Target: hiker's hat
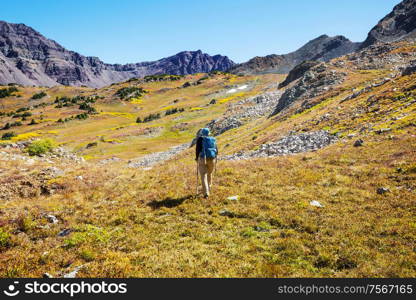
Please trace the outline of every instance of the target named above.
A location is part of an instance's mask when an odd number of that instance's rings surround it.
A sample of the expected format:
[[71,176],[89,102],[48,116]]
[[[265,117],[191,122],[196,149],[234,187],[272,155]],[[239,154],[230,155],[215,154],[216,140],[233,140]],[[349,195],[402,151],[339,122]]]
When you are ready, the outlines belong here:
[[201,136],[209,136],[210,132],[209,128],[205,128],[201,129]]

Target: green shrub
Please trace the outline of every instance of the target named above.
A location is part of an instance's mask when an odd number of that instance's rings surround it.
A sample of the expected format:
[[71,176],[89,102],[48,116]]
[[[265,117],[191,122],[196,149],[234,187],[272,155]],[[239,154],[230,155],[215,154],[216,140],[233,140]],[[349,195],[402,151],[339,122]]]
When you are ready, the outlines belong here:
[[17,121],[10,124],[11,127],[22,126],[22,122],[21,121]]
[[114,94],[117,96],[121,99],[130,100],[128,99],[135,98],[139,98],[145,93],[147,93],[147,91],[140,87],[125,87],[120,89]]
[[44,154],[48,152],[51,152],[56,146],[55,142],[51,139],[41,139],[43,140],[38,140],[33,142],[27,147],[27,151],[31,156]]
[[149,75],[144,77],[143,79],[145,82],[162,81],[175,81],[179,80],[185,76],[181,75],[177,75],[163,74],[160,74],[156,75]]
[[4,98],[10,96],[12,96],[13,93],[18,91],[19,90],[15,87],[8,87],[10,88],[6,88],[0,89],[0,98]]
[[161,117],[160,113],[157,113],[153,114],[149,114],[148,116],[144,117],[143,121],[142,122],[141,118],[139,118],[135,121],[138,123],[144,123],[152,121],[158,119],[162,118]]
[[32,99],[37,100],[35,99],[40,99],[48,95],[46,93],[42,91],[42,92],[34,94],[31,98]]
[[80,104],[79,109],[88,111],[89,114],[95,113],[97,112],[95,108],[90,105],[86,102],[84,102]]
[[27,111],[30,109],[26,107],[23,107],[18,109],[17,108],[16,113]]
[[184,110],[184,108],[175,108],[171,109],[168,109],[165,113],[166,117],[168,115],[174,114],[179,112],[183,112]]
[[11,246],[11,244],[10,235],[1,228],[0,229],[0,249],[5,248],[7,248]]
[[111,237],[111,233],[106,230],[99,227],[92,225],[88,224],[77,228],[78,231],[74,233],[64,241],[63,247],[67,249],[77,247],[84,244],[103,244],[108,243]]
[[84,113],[77,115],[74,117],[80,120],[84,120],[88,118],[89,117],[87,113]]
[[31,215],[23,216],[22,214],[17,220],[18,229],[23,232],[27,232],[33,229],[36,225]]
[[80,257],[86,261],[93,261],[95,259],[96,255],[96,253],[91,250],[88,249],[84,249],[80,251]]
[[1,138],[3,140],[10,140],[11,138],[16,136],[17,135],[13,132],[7,132],[3,134]]

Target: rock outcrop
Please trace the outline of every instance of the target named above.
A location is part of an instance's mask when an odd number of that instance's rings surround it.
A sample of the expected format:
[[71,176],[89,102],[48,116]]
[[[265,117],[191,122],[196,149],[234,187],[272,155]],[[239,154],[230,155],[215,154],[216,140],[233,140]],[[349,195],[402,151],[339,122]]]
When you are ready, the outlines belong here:
[[211,132],[215,135],[219,135],[229,130],[240,127],[247,122],[270,114],[278,102],[282,92],[268,92],[257,96],[244,99],[233,104],[230,104],[226,112],[223,116],[208,123],[206,127],[210,128]]
[[392,12],[387,15],[370,31],[366,40],[361,45],[362,48],[367,47],[376,43],[389,43],[407,39],[412,40],[416,40],[416,0],[404,0],[393,8]]
[[416,60],[412,61],[406,66],[405,67],[403,71],[402,70],[402,75],[410,75],[416,72]]
[[342,83],[346,75],[346,74],[338,71],[332,68],[326,63],[322,63],[310,69],[306,72],[303,75],[294,85],[286,90],[280,98],[277,105],[273,111],[272,116],[275,115],[296,101],[306,100],[320,95],[329,90],[333,86]]
[[303,76],[306,71],[307,71],[318,64],[320,63],[317,61],[304,61],[292,69],[287,76],[284,81],[279,84],[279,89],[284,87],[286,86],[297,79]]
[[157,74],[165,74],[184,75],[202,72],[208,72],[216,70],[224,71],[235,65],[228,57],[219,55],[211,56],[200,51],[185,51],[157,61],[122,65],[116,64],[106,64],[96,57],[87,57],[75,52],[66,49],[54,41],[46,38],[32,28],[22,24],[12,24],[0,20],[0,84],[16,83],[24,85],[39,85],[43,86],[66,85],[100,87],[131,78]]
[[223,160],[237,160],[261,157],[269,157],[287,155],[311,151],[315,151],[329,145],[337,140],[335,136],[325,131],[317,131],[313,132],[296,134],[291,134],[282,138],[274,143],[262,144],[258,150],[246,152],[240,152],[230,155],[222,157]]

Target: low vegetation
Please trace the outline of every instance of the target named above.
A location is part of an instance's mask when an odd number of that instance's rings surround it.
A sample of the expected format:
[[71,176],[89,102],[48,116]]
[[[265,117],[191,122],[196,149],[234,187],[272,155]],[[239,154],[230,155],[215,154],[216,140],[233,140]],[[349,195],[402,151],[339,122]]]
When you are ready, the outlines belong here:
[[43,91],[38,93],[37,93],[32,96],[31,98],[34,100],[42,99],[43,98],[47,96],[47,94]]
[[1,138],[3,140],[10,140],[11,138],[16,136],[17,135],[13,132],[7,132],[3,134]]
[[139,98],[143,96],[143,94],[147,93],[147,91],[140,87],[136,87],[132,86],[134,87],[124,87],[118,90],[117,91],[115,94],[117,96],[121,99],[124,100],[129,100],[133,98]]
[[178,113],[183,112],[186,110],[183,108],[171,108],[173,109],[169,109],[165,111],[165,115],[167,115],[165,116],[175,114]]
[[159,75],[150,75],[146,76],[143,78],[144,82],[165,81],[176,81],[180,80],[185,77],[182,75],[175,75],[165,74],[161,74]]
[[29,155],[33,156],[36,155],[40,155],[45,154],[52,151],[56,146],[56,143],[51,139],[40,139],[42,140],[37,140],[32,142],[26,149]]
[[159,113],[153,113],[155,114],[150,114],[144,117],[143,120],[139,117],[137,118],[136,122],[139,123],[145,123],[150,122],[154,120],[159,119],[161,118],[161,114]]
[[12,86],[13,87],[4,88],[0,89],[0,98],[3,98],[8,97],[14,95],[12,94],[18,91],[18,89],[16,87]]

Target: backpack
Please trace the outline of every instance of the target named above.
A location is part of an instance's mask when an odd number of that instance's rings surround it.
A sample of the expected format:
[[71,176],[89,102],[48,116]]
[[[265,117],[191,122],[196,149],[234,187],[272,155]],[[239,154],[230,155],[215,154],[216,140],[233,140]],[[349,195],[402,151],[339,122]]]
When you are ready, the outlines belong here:
[[214,137],[204,136],[200,138],[202,138],[202,147],[199,157],[204,158],[216,158],[217,154],[217,151],[216,140]]

